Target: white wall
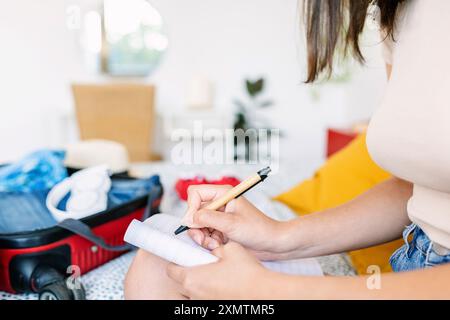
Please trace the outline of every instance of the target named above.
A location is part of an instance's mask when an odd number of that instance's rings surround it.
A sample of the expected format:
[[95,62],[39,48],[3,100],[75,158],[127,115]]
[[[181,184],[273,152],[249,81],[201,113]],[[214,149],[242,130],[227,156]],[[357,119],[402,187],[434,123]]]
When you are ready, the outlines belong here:
[[[324,128],[330,124],[343,125],[357,119],[367,118],[380,99],[384,84],[384,72],[378,54],[379,48],[372,46],[368,49],[370,67],[358,72],[351,84],[341,87],[325,86],[319,103],[312,101],[309,88],[301,83],[303,76],[304,53],[300,39],[296,0],[151,0],[152,4],[159,10],[166,22],[171,46],[159,69],[147,79],[141,80],[157,84],[157,107],[162,112],[174,112],[185,107],[186,85],[193,75],[204,74],[213,80],[216,88],[216,108],[232,111],[232,98],[242,93],[243,77],[266,76],[268,81],[267,95],[275,100],[277,106],[266,111],[275,126],[284,130],[286,134],[281,151],[287,157],[309,159],[316,165],[322,159],[324,147]],[[76,138],[72,128],[61,120],[61,114],[67,114],[73,108],[69,84],[74,81],[107,81],[107,78],[91,74],[84,65],[77,39],[77,32],[66,28],[66,7],[73,4],[93,5],[94,0],[39,0],[2,0],[0,14],[0,37],[2,45],[0,57],[0,161],[11,160],[26,152],[39,147],[60,145]]]

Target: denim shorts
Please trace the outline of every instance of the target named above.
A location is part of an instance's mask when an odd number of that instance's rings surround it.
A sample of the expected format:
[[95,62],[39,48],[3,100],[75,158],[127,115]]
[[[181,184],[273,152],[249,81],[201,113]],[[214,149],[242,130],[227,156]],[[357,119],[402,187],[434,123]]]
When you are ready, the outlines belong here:
[[[394,272],[408,271],[426,268],[450,262],[450,250],[441,247],[430,240],[420,227],[415,224],[410,224],[403,232],[403,237],[405,244],[393,253],[390,259],[390,263]],[[409,236],[412,235],[412,240],[409,242]]]

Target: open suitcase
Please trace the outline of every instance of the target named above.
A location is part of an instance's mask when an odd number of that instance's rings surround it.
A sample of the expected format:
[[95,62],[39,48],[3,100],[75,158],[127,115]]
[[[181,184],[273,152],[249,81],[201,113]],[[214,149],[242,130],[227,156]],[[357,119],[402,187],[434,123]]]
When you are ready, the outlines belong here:
[[149,194],[118,206],[80,220],[64,221],[65,225],[60,225],[37,231],[8,234],[0,234],[0,290],[15,293],[35,292],[39,294],[39,299],[80,300],[85,298],[84,288],[74,276],[85,273],[115,258],[132,248],[123,242],[123,237],[130,222],[134,219],[143,219],[159,212],[159,205],[164,191],[157,175],[155,182]]

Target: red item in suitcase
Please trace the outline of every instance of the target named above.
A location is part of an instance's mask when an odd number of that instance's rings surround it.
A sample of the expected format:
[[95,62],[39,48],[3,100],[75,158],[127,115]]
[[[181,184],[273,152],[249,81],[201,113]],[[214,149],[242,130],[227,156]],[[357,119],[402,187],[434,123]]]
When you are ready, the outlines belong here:
[[177,191],[179,198],[185,201],[187,200],[187,190],[190,185],[212,184],[219,185],[227,185],[236,186],[241,182],[237,178],[229,176],[225,176],[220,179],[216,180],[208,180],[203,177],[196,177],[192,179],[180,179],[176,182],[175,186],[175,190]]

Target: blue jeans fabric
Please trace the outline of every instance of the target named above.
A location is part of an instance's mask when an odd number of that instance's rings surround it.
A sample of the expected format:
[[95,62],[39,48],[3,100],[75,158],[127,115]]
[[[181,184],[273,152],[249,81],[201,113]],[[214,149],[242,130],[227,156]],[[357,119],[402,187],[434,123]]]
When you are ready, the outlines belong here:
[[[46,207],[46,197],[50,189],[30,192],[0,192],[0,234],[6,234],[20,232],[30,231],[48,228],[57,225],[56,221]],[[108,209],[110,209],[132,200],[148,194],[154,186],[160,185],[159,176],[155,175],[147,179],[135,179],[131,180],[125,179],[116,179],[112,180],[112,185],[108,195]],[[65,202],[69,196],[66,196],[58,205],[58,209],[65,210]]]
[[[404,245],[394,252],[390,259],[390,264],[395,272],[409,271],[431,267],[442,264],[449,263],[450,261],[450,254],[444,255],[437,253],[434,248],[434,244],[423,231],[420,227],[415,224],[412,224],[406,228],[403,232]],[[412,235],[412,240],[409,242],[409,236]]]

